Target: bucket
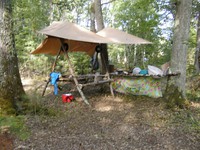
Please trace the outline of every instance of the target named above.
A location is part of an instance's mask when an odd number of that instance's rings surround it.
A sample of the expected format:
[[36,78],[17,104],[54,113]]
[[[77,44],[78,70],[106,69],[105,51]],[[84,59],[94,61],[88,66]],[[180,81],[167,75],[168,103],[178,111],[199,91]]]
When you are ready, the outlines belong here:
[[71,102],[74,98],[74,96],[70,93],[68,94],[62,94],[62,99],[63,103],[67,103]]

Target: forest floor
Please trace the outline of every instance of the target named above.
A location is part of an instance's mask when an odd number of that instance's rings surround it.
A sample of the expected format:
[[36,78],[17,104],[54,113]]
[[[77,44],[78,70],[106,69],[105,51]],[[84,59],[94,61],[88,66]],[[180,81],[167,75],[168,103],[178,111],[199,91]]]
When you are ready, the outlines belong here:
[[[114,99],[109,92],[109,88],[90,87],[83,90],[91,105],[90,107],[83,103],[74,86],[64,85],[62,90],[58,96],[53,96],[53,88],[48,88],[45,98],[38,96],[40,91],[36,91],[40,88],[40,84],[32,82],[27,80],[27,82],[24,81],[24,86],[31,101],[31,106],[29,112],[25,116],[26,120],[26,124],[30,132],[29,137],[25,140],[21,140],[18,138],[14,138],[13,149],[18,150],[72,150],[145,150],[149,149],[156,150],[200,150],[200,103],[196,102],[192,102],[188,109],[167,109],[164,99],[156,99],[140,96],[127,96],[117,95]],[[71,93],[75,96],[75,100],[70,103],[62,103],[61,93]]]

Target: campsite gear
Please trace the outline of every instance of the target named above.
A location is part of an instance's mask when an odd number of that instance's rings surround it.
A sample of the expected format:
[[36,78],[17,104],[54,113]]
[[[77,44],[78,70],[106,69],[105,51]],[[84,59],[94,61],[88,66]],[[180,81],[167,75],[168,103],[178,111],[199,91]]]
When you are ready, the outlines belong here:
[[157,76],[160,75],[158,76],[163,76],[163,71],[160,69],[154,66],[148,65],[148,71],[149,75]]
[[164,75],[165,75],[169,74],[170,68],[170,62],[168,62],[164,63],[162,66],[161,64],[161,68],[162,70]]
[[123,74],[123,70],[122,69],[118,69],[117,72],[118,75]]
[[122,77],[117,76],[112,78],[114,78],[114,81],[110,84],[112,84],[113,88],[116,92],[127,94],[136,95],[143,95],[155,98],[158,98],[163,96],[162,93],[162,88],[161,79],[155,79],[149,76],[140,76],[139,78],[135,78],[135,76],[131,77]]
[[67,103],[71,102],[74,98],[74,96],[70,93],[68,94],[62,94],[62,102],[64,103],[68,102]]
[[109,65],[109,73],[113,73],[114,71],[114,65],[110,64]]
[[99,68],[98,56],[99,52],[95,52],[95,54],[93,56],[91,60],[92,70],[93,71],[94,70],[98,70]]
[[59,80],[59,76],[61,76],[61,74],[57,72],[53,72],[49,74],[51,75],[50,76],[51,80],[50,81],[53,86],[54,84],[54,95],[57,95],[58,94],[58,90],[57,81]]
[[[92,32],[75,24],[65,21],[63,21],[58,22],[54,22],[49,26],[38,32],[47,35],[47,38],[37,47],[38,48],[31,53],[34,54],[41,54],[39,53],[46,54],[55,55],[64,54],[66,57],[67,62],[69,65],[69,70],[72,76],[75,83],[77,89],[81,96],[83,100],[86,104],[89,104],[82,91],[81,87],[106,83],[110,83],[112,80],[110,79],[110,75],[108,72],[108,68],[106,74],[104,75],[108,79],[97,83],[79,84],[78,79],[77,81],[77,76],[75,75],[73,66],[69,58],[68,52],[86,52],[89,56],[93,56],[95,52],[95,48],[100,44],[110,43],[125,44],[148,44],[152,43],[140,38],[136,40],[133,40],[135,36],[125,33],[121,31],[119,36],[113,37],[109,37],[109,39]],[[132,40],[127,40],[123,41],[123,39],[119,39],[115,40],[116,37],[121,36],[122,36],[123,33],[123,38],[127,39],[132,38]],[[114,96],[113,90],[111,84],[110,85],[110,90],[112,95]],[[69,48],[66,52],[64,45],[67,44]],[[43,94],[44,95],[48,82],[44,89]],[[118,31],[120,30],[117,30],[113,32],[119,34]],[[101,52],[101,56],[103,60],[103,56]],[[52,70],[54,70],[53,67]]]
[[138,67],[135,67],[132,72],[132,74],[140,74],[138,73],[142,70]]
[[139,73],[139,74],[146,75],[148,74],[148,70],[141,70]]
[[100,44],[96,46],[94,55],[93,56],[91,61],[92,67],[92,72],[94,70],[98,70],[99,69],[99,65],[98,56],[101,51],[102,51],[102,47]]

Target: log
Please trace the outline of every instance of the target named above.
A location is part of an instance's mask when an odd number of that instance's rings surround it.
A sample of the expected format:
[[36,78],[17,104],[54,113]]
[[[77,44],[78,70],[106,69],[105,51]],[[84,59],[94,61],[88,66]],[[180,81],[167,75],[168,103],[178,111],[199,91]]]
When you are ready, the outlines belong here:
[[109,83],[113,81],[113,79],[109,79],[109,80],[100,81],[94,82],[83,84],[78,84],[82,87],[89,86],[102,84],[107,83]]

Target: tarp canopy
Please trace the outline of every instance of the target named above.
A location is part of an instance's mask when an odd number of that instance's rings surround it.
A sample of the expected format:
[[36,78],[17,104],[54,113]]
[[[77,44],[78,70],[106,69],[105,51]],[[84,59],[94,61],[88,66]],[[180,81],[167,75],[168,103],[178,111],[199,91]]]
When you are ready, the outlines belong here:
[[115,43],[120,44],[150,44],[152,43],[148,41],[133,35],[127,33],[113,28],[112,28],[109,27],[105,28],[102,30],[96,33],[99,35],[106,38]]
[[[59,38],[55,37],[48,36],[48,37],[44,39],[44,41],[30,54],[43,54],[56,55],[59,51],[61,47],[61,42]],[[64,39],[64,43],[67,43],[69,47],[69,52],[84,52],[88,54],[89,56],[93,56],[93,55],[95,51],[95,47],[99,44],[95,43],[83,42],[71,40]],[[61,54],[63,53],[62,51]]]
[[96,46],[101,43],[111,43],[113,42],[92,32],[88,30],[73,23],[72,23],[65,21],[63,21],[58,22],[54,22],[49,26],[38,32],[48,36],[31,54],[45,54],[56,55],[60,49],[61,47],[61,43],[60,39],[64,39],[64,43],[67,43],[69,47],[69,52],[77,52],[77,51],[81,52],[85,52],[89,55],[91,56],[94,54]]
[[49,36],[52,36],[64,39],[79,41],[94,43],[111,43],[113,42],[109,40],[96,34],[95,33],[88,30],[76,24],[65,21],[61,21],[59,22],[54,22],[49,26],[45,28],[38,32]]
[[111,28],[106,28],[98,32],[97,34],[77,25],[76,24],[65,21],[62,21],[58,22],[54,22],[49,26],[45,28],[38,32],[48,36],[44,40],[32,53],[33,54],[45,54],[56,55],[60,49],[61,47],[61,43],[60,39],[64,39],[64,43],[67,43],[69,47],[69,52],[79,51],[81,52],[85,52],[89,55],[91,56],[94,54],[96,46],[99,44],[104,43],[128,44],[150,44],[151,42],[145,40],[135,36],[131,35],[119,30]]

